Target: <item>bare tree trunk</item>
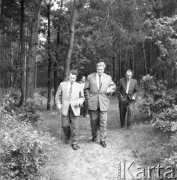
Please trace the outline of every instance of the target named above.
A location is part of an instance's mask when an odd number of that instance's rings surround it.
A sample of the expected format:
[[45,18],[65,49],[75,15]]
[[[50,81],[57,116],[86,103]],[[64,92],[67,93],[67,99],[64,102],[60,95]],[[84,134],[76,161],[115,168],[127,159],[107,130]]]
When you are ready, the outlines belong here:
[[33,7],[34,14],[32,18],[31,23],[30,29],[31,33],[29,44],[29,49],[27,61],[27,72],[26,77],[27,75],[26,82],[26,100],[35,98],[34,97],[34,72],[35,66],[36,52],[38,36],[38,23],[40,14],[40,10],[41,2],[43,0],[35,0],[34,3],[34,9]]
[[21,97],[20,101],[19,106],[23,106],[22,105],[25,100],[26,83],[26,77],[25,62],[25,56],[24,58],[25,50],[24,34],[24,0],[21,0],[21,17],[20,32],[21,49],[20,60],[22,69],[21,78]]
[[75,26],[77,15],[78,11],[77,13],[76,0],[74,0],[73,3],[72,18],[71,16],[70,31],[69,40],[68,49],[66,54],[65,63],[64,79],[65,80],[69,79],[68,78],[68,76],[70,69],[70,65],[72,52],[73,48],[74,40],[75,30]]
[[134,59],[135,55],[134,50],[134,46],[132,44],[132,69],[135,74],[135,57]]
[[121,55],[122,51],[121,49],[121,45],[120,44],[119,51],[119,80],[122,76],[122,59]]
[[117,82],[116,71],[117,70],[116,67],[116,58],[114,54],[112,58],[113,68],[113,81],[116,82]]
[[48,27],[48,34],[47,38],[48,44],[48,77],[47,75],[48,83],[48,89],[47,104],[47,110],[50,110],[51,104],[51,74],[52,62],[50,50],[51,43],[50,40],[51,42],[50,35],[51,35],[50,30],[50,21],[51,23],[50,18],[50,16],[51,0],[48,5],[47,3],[47,11]]
[[[58,73],[57,75],[57,70],[58,62],[60,61],[59,56],[60,41],[61,35],[60,31],[60,27],[58,27],[57,30],[57,42],[56,57],[56,61],[54,63],[54,98],[55,96],[57,91],[58,86],[57,77]],[[62,16],[63,6],[63,0],[61,0],[60,11],[61,11],[60,16]],[[56,108],[55,97],[54,99],[53,109],[54,109]]]
[[0,20],[1,22],[2,12],[2,0],[0,0]]
[[176,84],[176,79],[177,71],[175,67],[174,71],[174,75],[173,86],[174,91],[175,90]]
[[113,42],[113,54],[112,58],[113,70],[113,81],[116,82],[117,82],[117,71],[116,73],[117,69],[116,56],[116,40],[118,39],[114,38],[115,40]]
[[[58,86],[57,79],[57,67],[59,60],[59,52],[60,38],[60,31],[58,28],[57,37],[57,48],[56,57],[56,61],[54,63],[54,96],[55,97],[57,90]],[[56,108],[55,99],[56,98],[54,98],[54,102],[53,106],[54,110]]]
[[145,42],[142,43],[143,47],[143,51],[144,61],[144,68],[145,74],[147,74],[147,70],[146,57],[145,46]]

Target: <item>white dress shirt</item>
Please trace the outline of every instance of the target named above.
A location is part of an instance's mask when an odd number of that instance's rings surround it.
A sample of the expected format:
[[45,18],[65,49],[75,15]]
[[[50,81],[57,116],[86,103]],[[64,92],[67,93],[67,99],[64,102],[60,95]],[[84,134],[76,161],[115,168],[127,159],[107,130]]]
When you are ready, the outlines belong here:
[[127,82],[126,94],[128,94],[129,88],[130,83],[131,79],[128,81]]

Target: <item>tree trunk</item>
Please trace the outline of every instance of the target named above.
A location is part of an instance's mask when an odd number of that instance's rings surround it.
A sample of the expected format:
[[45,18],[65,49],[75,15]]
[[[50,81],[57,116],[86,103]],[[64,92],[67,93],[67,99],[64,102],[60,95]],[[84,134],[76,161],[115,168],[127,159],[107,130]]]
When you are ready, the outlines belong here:
[[144,63],[144,70],[145,74],[147,74],[147,70],[146,57],[145,46],[145,42],[142,43],[143,47],[143,51]]
[[[58,86],[57,79],[57,67],[59,60],[59,52],[60,38],[60,30],[58,27],[57,38],[57,46],[56,57],[56,61],[54,63],[54,98],[55,96],[57,91]],[[54,99],[53,109],[55,109],[56,108],[55,97]]]
[[48,15],[47,14],[48,22],[48,34],[47,38],[48,44],[48,77],[47,75],[48,83],[48,89],[47,104],[47,110],[50,110],[51,106],[51,74],[52,62],[50,50],[51,43],[50,40],[51,42],[50,35],[51,35],[50,30],[50,11],[51,5],[49,4],[51,3],[47,4],[47,9],[48,13],[47,11]]
[[174,91],[175,90],[176,84],[176,79],[177,71],[175,67],[174,71],[174,75],[173,86]]
[[[61,35],[60,31],[60,27],[58,27],[57,30],[57,40],[56,55],[56,61],[54,63],[54,100],[53,109],[54,109],[56,108],[55,97],[57,90],[58,86],[57,75],[58,77],[57,70],[58,62],[60,61],[59,56],[60,41]],[[61,11],[60,16],[62,16],[63,6],[63,0],[61,0],[60,11]]]
[[0,0],[0,20],[1,22],[2,12],[2,0]]
[[20,32],[21,49],[20,60],[22,69],[21,78],[21,97],[20,101],[19,106],[23,106],[22,105],[25,100],[26,83],[26,71],[25,66],[26,68],[25,61],[25,56],[24,58],[25,50],[24,34],[24,0],[21,0],[21,17]]
[[116,59],[117,50],[116,46],[117,42],[116,44],[117,39],[118,38],[114,37],[113,46],[113,53],[112,58],[113,72],[113,80],[116,84],[117,82],[117,61],[116,63],[117,57]]
[[29,42],[29,50],[27,59],[27,63],[26,86],[26,100],[30,99],[34,99],[34,71],[35,67],[36,53],[37,44],[38,34],[38,22],[40,14],[40,10],[41,2],[43,0],[36,0],[34,1],[35,5],[33,9],[34,13],[32,18],[30,26],[30,30],[31,34]]
[[132,70],[134,74],[135,72],[135,57],[134,46],[132,44]]
[[113,55],[112,59],[113,63],[112,61],[113,65],[113,80],[116,84],[117,81],[116,72],[117,69],[116,68],[116,59],[115,55]]
[[121,54],[122,52],[121,48],[121,44],[119,47],[119,80],[122,76],[122,59]]
[[76,0],[74,0],[73,3],[72,18],[71,16],[70,31],[69,40],[68,49],[66,54],[65,63],[64,78],[65,82],[68,78],[68,77],[70,69],[70,65],[72,52],[73,48],[74,41],[75,29],[75,25],[78,11],[77,13],[76,2]]

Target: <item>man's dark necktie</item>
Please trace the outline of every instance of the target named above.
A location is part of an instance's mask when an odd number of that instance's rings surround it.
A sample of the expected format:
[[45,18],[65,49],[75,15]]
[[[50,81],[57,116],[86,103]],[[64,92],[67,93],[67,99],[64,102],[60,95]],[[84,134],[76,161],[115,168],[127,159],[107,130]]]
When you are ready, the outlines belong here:
[[73,84],[72,82],[70,87],[69,94],[69,99],[71,99],[72,89]]
[[101,87],[102,82],[101,84],[101,75],[99,75],[99,91]]

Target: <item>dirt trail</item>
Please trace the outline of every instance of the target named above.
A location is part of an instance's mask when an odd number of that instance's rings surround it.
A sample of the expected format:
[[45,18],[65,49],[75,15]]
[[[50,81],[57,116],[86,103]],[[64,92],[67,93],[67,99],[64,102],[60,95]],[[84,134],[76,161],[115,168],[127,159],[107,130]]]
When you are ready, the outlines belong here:
[[[131,135],[133,133],[132,130],[125,130],[120,128],[118,117],[119,117],[118,111],[117,100],[112,100],[108,115],[108,122],[107,143],[107,147],[103,148],[99,143],[99,141],[94,144],[91,140],[91,132],[89,118],[80,118],[80,130],[79,143],[80,149],[76,151],[72,150],[71,145],[66,145],[62,143],[59,145],[58,154],[55,160],[55,164],[52,164],[54,173],[55,171],[55,176],[57,176],[57,180],[114,180],[119,179],[118,170],[118,165],[121,161],[122,173],[123,177],[123,162],[127,160],[127,167],[131,162],[135,162],[135,160],[133,157],[127,140]],[[136,163],[134,163],[130,169],[131,173],[134,174],[137,172],[137,167],[138,167]],[[126,171],[126,180],[132,179],[130,174]]]

